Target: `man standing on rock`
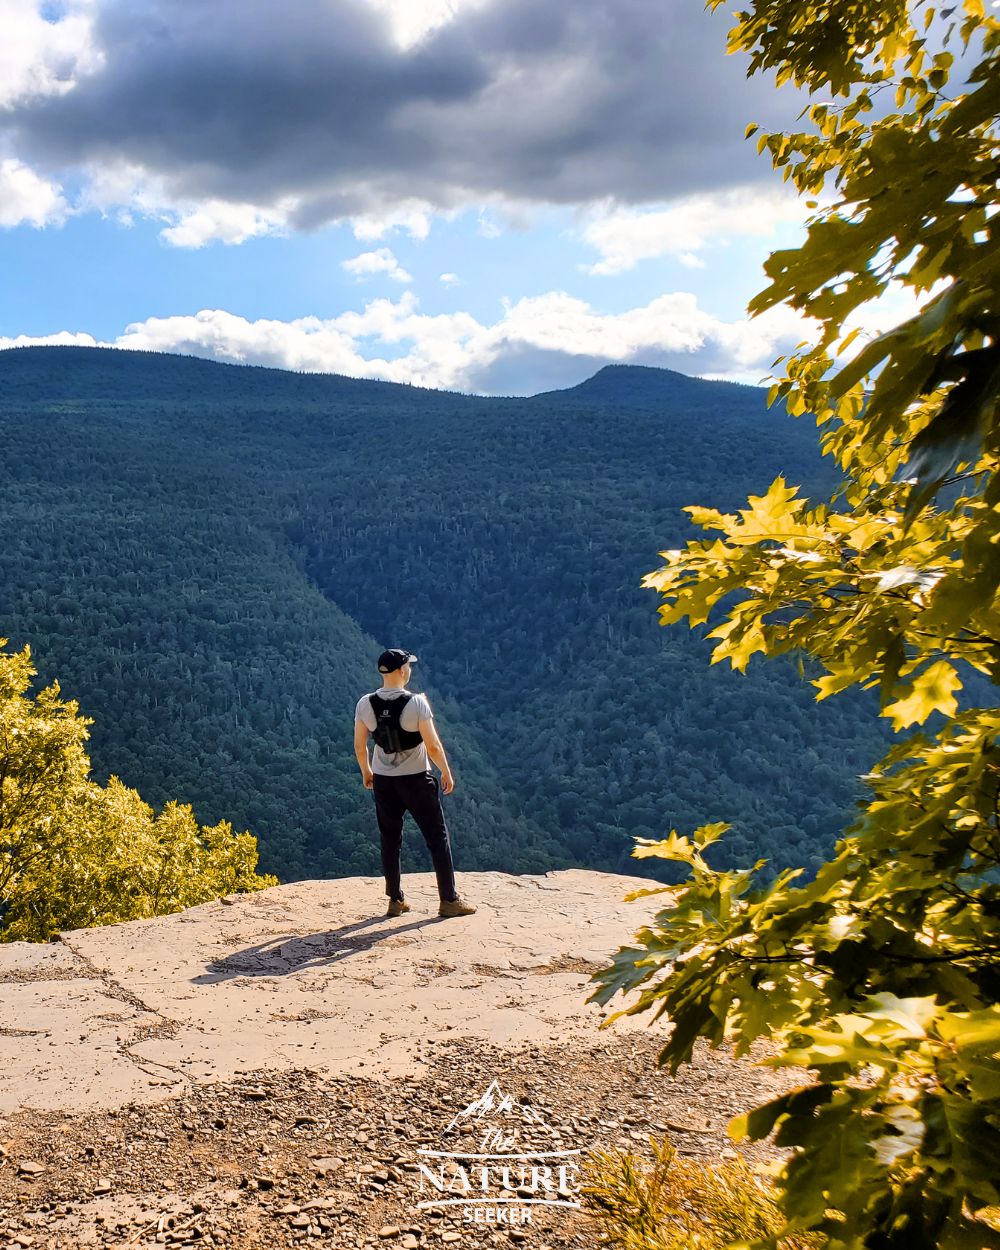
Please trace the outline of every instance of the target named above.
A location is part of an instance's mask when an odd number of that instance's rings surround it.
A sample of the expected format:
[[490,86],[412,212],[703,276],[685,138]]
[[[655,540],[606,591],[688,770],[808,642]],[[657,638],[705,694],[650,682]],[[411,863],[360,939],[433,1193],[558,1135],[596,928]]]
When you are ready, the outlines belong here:
[[[477,909],[458,897],[448,831],[440,799],[441,786],[448,795],[454,790],[454,779],[426,695],[406,690],[417,656],[396,647],[382,652],[377,667],[384,678],[382,688],[359,699],[355,712],[355,752],[366,788],[373,790],[380,837],[382,865],[389,899],[387,915],[396,916],[410,910],[400,885],[403,818],[407,811],[413,816],[431,852],[439,894],[439,915],[449,917],[473,914]],[[431,773],[428,755],[441,771],[441,782]],[[369,762],[368,735],[375,735],[374,756]]]

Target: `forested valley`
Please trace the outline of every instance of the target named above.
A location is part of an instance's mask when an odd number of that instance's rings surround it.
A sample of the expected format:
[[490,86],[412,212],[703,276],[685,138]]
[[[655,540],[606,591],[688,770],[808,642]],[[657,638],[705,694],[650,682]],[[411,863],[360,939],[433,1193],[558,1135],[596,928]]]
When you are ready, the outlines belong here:
[[[577,388],[523,399],[486,398],[146,353],[66,347],[0,352],[0,524],[0,637],[31,646],[40,684],[54,679],[94,722],[89,748],[97,780],[116,775],[154,805],[171,798],[190,803],[204,824],[225,819],[259,837],[261,869],[285,880],[380,873],[373,810],[353,758],[352,719],[356,698],[379,685],[374,660],[384,646],[405,646],[420,655],[411,688],[427,690],[456,775],[456,793],[445,800],[458,869],[533,872],[575,866],[636,873],[631,841],[724,818],[734,825],[716,859],[814,867],[827,853],[862,791],[859,777],[886,749],[886,731],[863,693],[819,703],[789,662],[752,663],[745,676],[707,663],[710,644],[682,628],[659,626],[656,595],[639,582],[692,533],[682,506],[698,503],[735,511],[779,474],[811,495],[830,486],[813,422],[766,408],[764,390],[639,367],[609,366]],[[404,852],[404,871],[428,869],[415,829]],[[671,866],[646,860],[643,875],[669,874]]]

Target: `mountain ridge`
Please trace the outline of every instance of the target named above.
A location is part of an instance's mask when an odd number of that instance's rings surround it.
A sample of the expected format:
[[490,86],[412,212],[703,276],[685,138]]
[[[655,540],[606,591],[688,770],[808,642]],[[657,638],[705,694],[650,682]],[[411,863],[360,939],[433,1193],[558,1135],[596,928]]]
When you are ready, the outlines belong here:
[[[850,692],[818,707],[791,664],[753,664],[745,677],[712,666],[699,634],[659,627],[655,596],[640,584],[664,551],[695,535],[683,507],[701,502],[730,512],[780,474],[807,493],[825,493],[830,479],[810,423],[793,421],[754,389],[626,366],[603,369],[582,389],[551,398],[484,398],[156,354],[51,346],[0,351],[0,526],[0,636],[32,648],[41,683],[55,679],[95,722],[88,746],[98,780],[114,773],[156,807],[171,799],[192,804],[203,825],[226,819],[258,836],[262,869],[284,880],[368,874],[378,869],[371,807],[353,756],[352,708],[377,682],[375,659],[384,646],[404,646],[421,656],[414,683],[430,697],[459,784],[445,800],[459,868],[534,872],[578,866],[628,872],[633,840],[726,818],[734,830],[716,854],[809,867],[825,856],[884,741]],[[788,759],[798,760],[801,785],[788,784]]]
[[[641,390],[643,385],[660,390],[669,385],[699,384],[706,387],[737,387],[742,390],[762,390],[742,383],[704,379],[661,367],[624,364],[607,364],[574,386],[524,396],[494,395],[421,386],[416,384],[327,372],[299,370],[250,362],[228,361],[178,352],[163,352],[128,348],[54,344],[17,346],[0,349],[0,374],[6,364],[11,372],[43,362],[61,372],[65,363],[77,366],[93,361],[118,369],[148,368],[164,362],[192,362],[189,370],[193,378],[208,379],[216,368],[250,374],[251,380],[266,386],[271,376],[315,380],[319,387],[341,386],[347,394],[363,395],[366,389],[396,396],[415,393],[419,395],[448,395],[476,401],[541,400],[557,397],[570,398],[623,398]],[[173,363],[170,368],[184,368]]]

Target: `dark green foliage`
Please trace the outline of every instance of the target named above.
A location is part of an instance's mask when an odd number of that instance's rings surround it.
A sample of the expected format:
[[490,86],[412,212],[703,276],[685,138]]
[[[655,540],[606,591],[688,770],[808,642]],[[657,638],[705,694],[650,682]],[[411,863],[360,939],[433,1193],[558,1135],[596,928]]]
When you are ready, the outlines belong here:
[[762,391],[650,369],[610,367],[574,389],[528,399],[482,399],[389,384],[230,366],[154,354],[49,347],[0,352],[0,526],[0,635],[31,646],[42,681],[57,677],[96,721],[89,749],[97,779],[115,773],[157,807],[168,799],[191,803],[203,824],[225,819],[259,836],[261,870],[290,878],[379,874],[372,805],[352,756],[352,715],[356,698],[376,685],[375,658],[384,645],[406,645],[422,657],[412,686],[428,690],[457,777],[457,793],[446,801],[459,868],[538,872],[573,865],[632,872],[632,835],[658,837],[670,826],[697,826],[724,809],[734,825],[726,851],[735,862],[766,854],[775,864],[818,865],[859,792],[855,778],[884,748],[885,732],[860,713],[869,696],[855,695],[817,707],[790,665],[774,664],[746,676],[706,667],[703,641],[659,628],[641,579],[664,546],[691,536],[681,506],[696,497],[728,509],[781,473],[808,493],[828,486],[811,428],[766,408]]

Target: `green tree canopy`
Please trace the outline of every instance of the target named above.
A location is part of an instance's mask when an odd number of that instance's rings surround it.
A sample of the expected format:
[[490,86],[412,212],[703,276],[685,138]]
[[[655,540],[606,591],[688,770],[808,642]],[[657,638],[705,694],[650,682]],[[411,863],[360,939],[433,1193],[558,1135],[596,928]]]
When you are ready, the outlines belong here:
[[[750,53],[750,72],[771,71],[811,93],[803,133],[762,135],[758,143],[815,208],[803,246],[773,254],[765,266],[769,284],[750,305],[754,313],[784,303],[817,320],[817,337],[789,359],[771,391],[796,413],[814,413],[842,479],[832,499],[814,505],[781,478],[737,512],[687,509],[708,536],[663,554],[666,564],[644,580],[662,596],[661,623],[709,624],[714,659],[743,670],[754,654],[805,653],[821,663],[817,700],[857,685],[876,690],[895,731],[912,730],[866,778],[871,793],[828,862],[807,885],[794,870],[762,887],[755,871],[716,873],[705,854],[728,826],[706,825],[689,838],[640,839],[633,853],[686,863],[690,880],[597,980],[596,1001],[638,990],[628,1014],[654,1009],[674,1026],[659,1059],[674,1068],[689,1059],[696,1039],[733,1040],[740,1054],[762,1037],[773,1046],[772,1064],[810,1068],[815,1080],[734,1122],[733,1135],[761,1138],[777,1128],[777,1143],[795,1148],[779,1179],[788,1228],[816,1230],[834,1247],[912,1250],[1000,1245],[984,1212],[1000,1203],[1000,756],[996,707],[959,709],[957,696],[970,669],[1000,681],[1000,420],[1000,237],[1000,24],[975,0],[947,8],[874,0],[822,5],[809,0],[760,0],[738,17],[729,46]],[[893,284],[917,298],[915,315],[870,342],[861,332],[865,312]]]
[[91,721],[79,716],[77,703],[60,700],[58,682],[32,696],[28,690],[35,674],[28,647],[17,653],[6,652],[7,639],[0,639],[0,941],[44,941],[60,930],[102,925],[177,911],[229,892],[255,890],[278,884],[277,877],[256,875],[257,841],[248,833],[235,835],[228,821],[200,829],[189,806],[168,802],[158,815],[114,776],[104,788],[89,780],[90,763],[84,749]]

